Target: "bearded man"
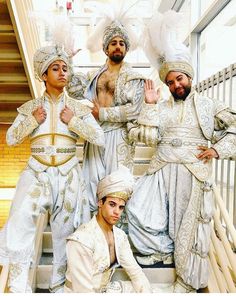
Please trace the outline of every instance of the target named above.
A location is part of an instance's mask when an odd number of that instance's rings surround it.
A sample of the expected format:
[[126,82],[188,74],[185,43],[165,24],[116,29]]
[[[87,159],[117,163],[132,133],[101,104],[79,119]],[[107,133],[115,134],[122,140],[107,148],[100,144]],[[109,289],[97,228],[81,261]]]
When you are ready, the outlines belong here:
[[[93,115],[102,128],[105,134],[105,147],[98,147],[86,141],[85,148],[83,170],[84,174],[88,177],[86,181],[90,204],[90,208],[92,212],[97,210],[97,204],[96,191],[98,182],[105,176],[109,174],[118,168],[119,164],[126,165],[132,172],[135,147],[129,144],[127,135],[129,128],[137,118],[140,111],[143,100],[144,90],[144,79],[141,74],[134,72],[129,64],[125,63],[124,59],[131,46],[130,40],[128,32],[121,22],[114,20],[104,29],[102,41],[103,50],[107,57],[106,63],[97,71],[89,74],[85,83],[87,86],[85,93],[85,97],[93,102],[94,106],[92,110]],[[68,91],[71,96],[75,97],[76,90],[80,91],[80,86],[84,80],[80,75],[77,81],[75,75],[68,87]]]
[[[175,12],[171,11],[154,19],[155,25],[148,28],[159,28],[162,32],[148,32],[157,46],[161,43],[168,46],[163,57],[154,54],[156,59],[151,59],[162,61],[158,68],[160,78],[169,88],[171,95],[167,101],[160,100],[160,93],[155,91],[153,81],[147,80],[145,84],[145,102],[138,119],[139,126],[130,130],[130,139],[143,142],[156,149],[146,174],[140,178],[134,190],[133,196],[127,206],[127,211],[129,222],[129,235],[135,247],[143,256],[137,257],[138,262],[143,265],[152,265],[159,261],[169,263],[174,255],[177,278],[174,288],[174,292],[190,292],[196,289],[207,287],[208,281],[208,253],[210,241],[210,223],[213,213],[212,174],[212,159],[224,159],[236,156],[236,112],[232,110],[221,102],[197,93],[192,86],[192,81],[194,73],[190,60],[186,58],[187,52],[183,44],[175,44],[169,35],[173,36],[173,31],[168,29],[170,23],[175,17],[177,22],[180,16]],[[161,39],[154,40],[155,34],[166,39],[164,43]],[[157,21],[161,22],[157,27]]]

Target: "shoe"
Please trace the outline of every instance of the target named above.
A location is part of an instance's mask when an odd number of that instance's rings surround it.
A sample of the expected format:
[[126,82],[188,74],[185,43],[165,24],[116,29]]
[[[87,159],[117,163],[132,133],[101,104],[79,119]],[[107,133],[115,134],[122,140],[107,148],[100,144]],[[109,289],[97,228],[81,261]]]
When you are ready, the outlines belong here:
[[100,292],[103,293],[120,293],[124,292],[122,290],[122,283],[121,285],[120,281],[112,281],[114,282],[109,282],[105,289],[102,291]]
[[158,262],[163,262],[163,264],[172,264],[173,262],[173,254],[171,253],[159,253],[159,252],[151,255],[145,256],[136,256],[136,259],[139,264],[144,265],[153,265]]
[[177,277],[177,279],[174,285],[174,288],[173,293],[196,293],[196,289],[195,289],[191,286],[183,282],[183,280],[179,277]]

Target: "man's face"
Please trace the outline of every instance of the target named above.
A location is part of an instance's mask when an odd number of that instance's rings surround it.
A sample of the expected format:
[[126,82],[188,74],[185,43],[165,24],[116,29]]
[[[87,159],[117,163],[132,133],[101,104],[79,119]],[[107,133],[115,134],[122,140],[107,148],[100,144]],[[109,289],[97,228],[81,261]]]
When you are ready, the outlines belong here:
[[103,201],[101,200],[98,202],[99,212],[100,217],[108,224],[110,225],[114,225],[118,222],[123,211],[125,207],[125,202],[123,199],[115,197],[110,197],[108,195],[103,205]]
[[114,61],[113,62],[118,64],[121,63],[124,58],[126,54],[126,45],[123,39],[119,37],[114,37],[109,44],[107,49],[106,53],[110,60]]
[[68,68],[64,61],[59,60],[54,62],[48,67],[47,73],[45,73],[43,74],[43,78],[46,83],[46,87],[49,87],[57,89],[63,89],[65,85],[66,86],[68,79]]
[[189,94],[191,90],[192,82],[190,78],[185,74],[181,72],[169,72],[166,78],[166,83],[171,93],[176,100],[181,99],[183,99],[184,100]]

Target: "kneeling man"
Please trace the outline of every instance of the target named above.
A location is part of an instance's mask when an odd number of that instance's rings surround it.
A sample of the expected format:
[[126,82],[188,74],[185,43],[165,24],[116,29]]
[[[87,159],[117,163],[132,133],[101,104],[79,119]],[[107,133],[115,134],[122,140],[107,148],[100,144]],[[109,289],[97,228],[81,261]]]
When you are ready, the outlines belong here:
[[111,278],[117,266],[121,265],[129,276],[131,280],[134,292],[151,292],[151,288],[147,279],[142,270],[135,260],[126,235],[124,231],[114,226],[118,221],[125,207],[126,202],[132,193],[134,181],[132,176],[127,168],[122,166],[119,170],[115,171],[101,180],[98,184],[97,192],[98,198],[98,214],[92,218],[89,222],[80,226],[68,239],[67,246],[68,268],[66,274],[66,280],[64,292],[82,293],[89,292],[94,292],[98,293],[105,292],[123,292],[127,291],[126,285],[130,287],[130,282],[111,282]]

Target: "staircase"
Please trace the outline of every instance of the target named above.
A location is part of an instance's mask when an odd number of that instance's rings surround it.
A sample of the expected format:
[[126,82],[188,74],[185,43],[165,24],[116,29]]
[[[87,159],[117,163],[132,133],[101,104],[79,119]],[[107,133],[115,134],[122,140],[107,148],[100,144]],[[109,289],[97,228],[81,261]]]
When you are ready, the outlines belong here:
[[32,24],[26,26],[29,21],[28,11],[30,11],[32,7],[32,1],[30,0],[19,1],[9,0],[0,0],[0,123],[3,124],[11,123],[17,114],[16,108],[25,102],[39,95],[41,87],[38,82],[34,80],[32,68],[33,69],[32,61],[33,53],[39,45],[38,34],[34,25]]

